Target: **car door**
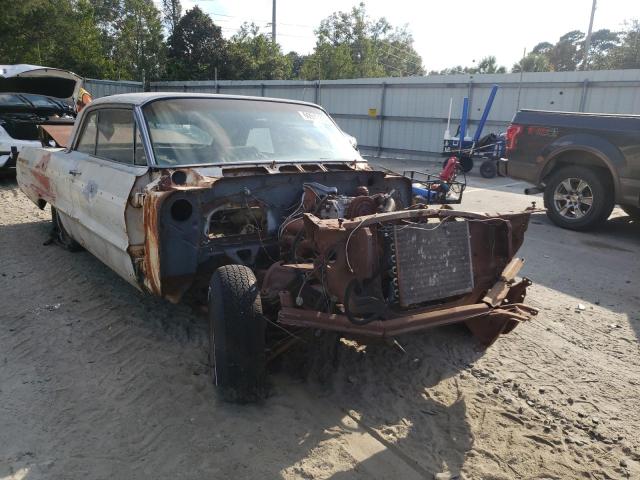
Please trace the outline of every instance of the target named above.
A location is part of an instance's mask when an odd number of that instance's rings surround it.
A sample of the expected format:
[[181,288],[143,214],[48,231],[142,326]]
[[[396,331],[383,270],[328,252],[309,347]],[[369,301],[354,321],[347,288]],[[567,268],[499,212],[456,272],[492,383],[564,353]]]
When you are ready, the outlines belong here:
[[[140,141],[132,108],[116,106],[101,106],[88,114],[95,114],[97,125],[94,144],[83,147],[81,136],[75,150],[78,161],[75,167],[74,178],[74,187],[71,194],[74,199],[77,221],[77,226],[71,235],[88,250],[129,282],[137,286],[137,280],[132,260],[129,254],[130,237],[127,230],[127,211],[132,190],[137,177],[144,175],[148,171],[144,149]],[[140,214],[139,221],[143,220]]]

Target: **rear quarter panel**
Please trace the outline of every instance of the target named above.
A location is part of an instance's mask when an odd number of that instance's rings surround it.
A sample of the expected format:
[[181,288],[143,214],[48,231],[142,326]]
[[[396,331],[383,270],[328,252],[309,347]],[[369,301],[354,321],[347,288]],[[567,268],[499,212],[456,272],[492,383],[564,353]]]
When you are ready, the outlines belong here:
[[69,168],[67,155],[64,149],[59,149],[36,147],[26,147],[20,153],[17,160],[16,171],[18,184],[23,193],[32,201],[42,209],[47,202],[70,216],[74,216],[73,207],[69,193],[67,176]]

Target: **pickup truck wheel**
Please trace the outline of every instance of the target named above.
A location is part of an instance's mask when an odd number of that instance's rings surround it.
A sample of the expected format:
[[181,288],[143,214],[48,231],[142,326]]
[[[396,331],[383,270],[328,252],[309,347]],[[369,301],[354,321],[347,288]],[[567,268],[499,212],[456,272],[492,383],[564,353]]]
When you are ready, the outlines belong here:
[[252,271],[247,267],[240,265],[227,265],[217,269],[211,277],[209,295],[209,321],[210,329],[209,348],[213,379],[225,401],[237,403],[246,403],[257,402],[265,397],[266,387],[266,365],[265,342],[266,324],[262,312],[262,306],[256,279]]
[[82,246],[72,238],[66,230],[55,207],[51,207],[52,222],[53,226],[51,234],[51,239],[65,249],[71,252],[76,252],[82,250]]
[[590,169],[577,166],[568,166],[555,171],[548,180],[544,195],[544,201],[548,217],[557,225],[563,228],[575,230],[587,230],[602,224],[610,215],[614,205],[613,187],[610,182]]
[[628,216],[635,220],[640,220],[640,207],[637,207],[629,205],[622,205],[621,208]]

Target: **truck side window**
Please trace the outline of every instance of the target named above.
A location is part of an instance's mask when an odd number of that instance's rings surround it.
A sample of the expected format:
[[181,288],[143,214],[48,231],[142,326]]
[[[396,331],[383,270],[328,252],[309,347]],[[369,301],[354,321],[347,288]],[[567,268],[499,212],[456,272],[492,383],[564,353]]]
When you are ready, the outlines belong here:
[[134,158],[134,122],[132,110],[126,109],[102,109],[99,111],[98,126],[98,132],[96,150],[96,156],[122,163],[133,164]]
[[93,155],[95,155],[96,138],[97,130],[97,112],[95,111],[88,114],[88,118],[85,120],[82,133],[77,144],[76,150],[82,153]]

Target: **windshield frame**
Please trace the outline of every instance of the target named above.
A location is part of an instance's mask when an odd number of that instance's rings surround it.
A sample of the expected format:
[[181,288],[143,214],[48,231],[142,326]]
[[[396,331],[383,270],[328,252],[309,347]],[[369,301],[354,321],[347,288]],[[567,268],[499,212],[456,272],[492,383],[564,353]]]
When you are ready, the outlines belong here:
[[209,167],[220,167],[237,166],[279,164],[338,164],[369,163],[361,155],[358,149],[354,148],[355,157],[351,159],[335,160],[319,160],[300,159],[276,160],[272,159],[226,162],[214,162],[172,165],[159,165],[156,160],[150,133],[150,129],[143,108],[153,103],[170,100],[193,99],[246,101],[259,102],[280,103],[294,105],[302,105],[320,110],[343,135],[347,135],[323,107],[311,103],[292,100],[246,96],[224,95],[178,95],[174,96],[169,95],[151,99],[134,107],[134,114],[139,121],[140,131],[147,155],[148,165],[156,169],[167,169]]

